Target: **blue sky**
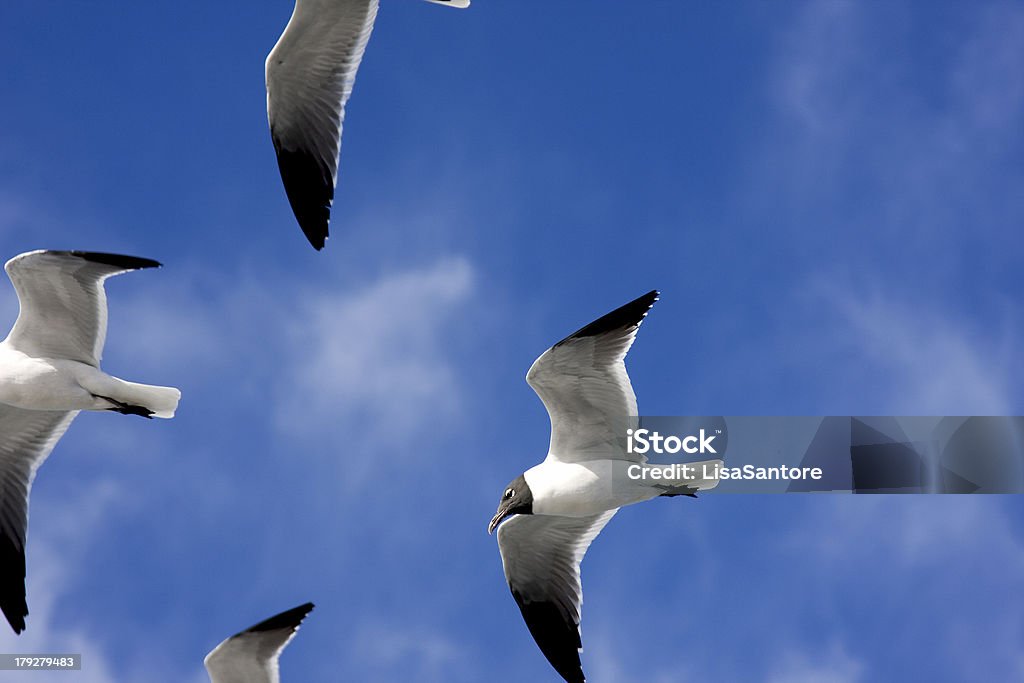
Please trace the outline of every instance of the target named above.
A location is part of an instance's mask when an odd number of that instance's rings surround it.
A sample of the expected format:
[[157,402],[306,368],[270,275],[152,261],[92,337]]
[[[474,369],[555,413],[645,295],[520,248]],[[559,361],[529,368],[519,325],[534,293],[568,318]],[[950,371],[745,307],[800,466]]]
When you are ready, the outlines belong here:
[[[146,421],[113,414],[80,415],[38,475],[30,509],[28,630],[20,638],[0,628],[0,652],[82,651],[80,674],[9,676],[37,681],[203,681],[202,657],[223,638],[275,612],[312,599],[318,606],[281,660],[286,682],[556,680],[525,628],[504,583],[496,544],[485,528],[505,484],[546,453],[548,418],[522,377],[538,353],[587,321],[655,287],[663,291],[627,362],[644,414],[1023,414],[1024,252],[1024,4],[1017,2],[587,2],[476,2],[464,13],[410,0],[384,0],[348,109],[331,240],[322,254],[311,250],[292,218],[277,172],[266,123],[262,63],[291,13],[288,0],[156,3],[9,0],[0,6],[5,93],[0,113],[0,255],[44,247],[112,251],[157,258],[167,267],[111,280],[106,370],[132,380],[180,386],[184,398],[174,421]],[[749,681],[1006,680],[1024,677],[1024,503],[1014,497],[708,496],[696,500],[665,499],[621,511],[584,560],[584,666],[593,681]],[[18,304],[11,288],[0,288],[0,314],[13,322]]]

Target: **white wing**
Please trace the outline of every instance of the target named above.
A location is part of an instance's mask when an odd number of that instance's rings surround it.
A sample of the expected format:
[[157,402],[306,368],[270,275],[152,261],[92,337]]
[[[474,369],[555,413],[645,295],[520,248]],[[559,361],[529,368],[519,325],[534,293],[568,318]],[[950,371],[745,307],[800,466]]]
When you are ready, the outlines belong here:
[[351,95],[357,71],[371,33],[378,8],[378,0],[297,0],[291,19],[266,61],[266,76],[268,117],[281,175],[294,214],[311,244],[319,251],[325,244],[336,182],[345,105]]
[[0,608],[16,633],[23,631],[28,612],[25,585],[26,570],[25,547],[27,536],[29,493],[36,471],[52,450],[78,412],[28,411],[0,404]]
[[137,269],[161,266],[156,261],[134,257],[90,252],[41,250],[21,254],[6,262],[5,269],[14,285],[20,302],[20,314],[6,341],[8,345],[31,356],[74,360],[99,367],[107,329],[107,308],[103,282],[110,276]]
[[617,510],[612,510],[593,516],[577,518],[543,515],[515,515],[498,526],[497,536],[506,579],[523,617],[535,641],[549,662],[567,682],[585,681],[579,655],[582,645],[579,627],[582,602],[582,588],[580,578],[580,564],[591,543]]
[[[577,462],[603,458],[626,459],[628,455],[625,448],[626,428],[634,426],[637,415],[637,401],[623,362],[641,322],[658,297],[658,291],[652,291],[589,324],[545,351],[532,365],[527,375],[527,381],[545,404],[551,423],[551,439],[547,459],[563,462]],[[628,456],[639,461],[641,456]]]
[[213,683],[280,683],[278,660],[281,652],[294,636],[304,618],[315,606],[311,603],[306,603],[267,619],[225,640],[206,656],[204,664]]

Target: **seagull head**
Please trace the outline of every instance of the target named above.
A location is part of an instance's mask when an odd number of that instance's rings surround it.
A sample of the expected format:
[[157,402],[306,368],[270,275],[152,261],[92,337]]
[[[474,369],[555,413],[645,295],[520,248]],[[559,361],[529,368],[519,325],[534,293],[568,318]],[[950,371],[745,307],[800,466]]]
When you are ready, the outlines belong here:
[[521,475],[509,483],[502,495],[495,515],[490,522],[488,528],[488,533],[491,534],[503,520],[510,516],[518,514],[533,514],[533,494],[524,476]]

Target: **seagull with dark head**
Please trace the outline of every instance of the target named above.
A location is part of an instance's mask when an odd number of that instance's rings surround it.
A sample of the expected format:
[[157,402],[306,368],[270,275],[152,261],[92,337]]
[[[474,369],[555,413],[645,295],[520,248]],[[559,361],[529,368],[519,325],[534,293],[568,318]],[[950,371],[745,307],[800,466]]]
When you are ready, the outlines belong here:
[[547,458],[509,483],[502,494],[497,511],[488,527],[489,534],[495,530],[508,586],[535,641],[553,668],[569,683],[585,681],[579,654],[581,649],[580,620],[582,600],[580,565],[589,545],[620,507],[662,496],[692,495],[717,485],[718,480],[701,476],[721,461],[697,462],[688,474],[672,479],[635,476],[651,466],[643,456],[626,452],[627,429],[637,426],[638,406],[623,362],[643,319],[659,296],[654,290],[596,320],[549,348],[532,364],[526,379],[545,405],[551,422],[551,436]]
[[[326,245],[336,183],[345,106],[353,90],[356,74],[371,34],[380,0],[296,0],[292,17],[265,62],[268,115],[272,138],[284,187],[296,219],[312,246],[319,251]],[[469,0],[427,0],[436,4],[464,8],[469,6]]]
[[21,310],[11,332],[0,345],[0,608],[16,633],[23,631],[28,613],[25,586],[26,568],[25,547],[27,535],[29,492],[37,471],[80,410],[109,411],[145,417],[172,418],[181,396],[177,388],[136,384],[109,375],[99,368],[107,330],[107,309],[104,281],[109,277],[134,270],[158,267],[159,263],[149,259],[95,252],[38,250],[22,254],[6,262],[5,269],[15,287]]

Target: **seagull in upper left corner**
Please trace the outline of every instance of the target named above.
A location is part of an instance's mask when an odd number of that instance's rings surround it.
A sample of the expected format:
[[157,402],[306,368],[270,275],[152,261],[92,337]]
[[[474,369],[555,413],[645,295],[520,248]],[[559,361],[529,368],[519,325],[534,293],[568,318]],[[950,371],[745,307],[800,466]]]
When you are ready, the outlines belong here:
[[652,467],[642,455],[628,453],[624,445],[629,425],[635,426],[638,414],[636,398],[623,361],[647,312],[659,297],[654,290],[590,323],[548,349],[531,366],[526,379],[547,408],[552,428],[547,458],[508,484],[487,530],[490,534],[495,528],[506,581],[533,638],[553,668],[569,683],[585,682],[579,653],[582,648],[580,621],[582,598],[580,564],[589,546],[620,507],[662,496],[695,496],[696,492],[716,487],[718,480],[698,473],[715,472],[720,459],[693,463],[691,473],[672,479],[629,476],[629,470],[642,471]]
[[280,683],[279,656],[298,630],[301,623],[314,607],[313,603],[306,603],[269,618],[223,641],[205,657],[204,664],[212,683]]
[[[352,92],[357,71],[370,36],[380,0],[297,0],[290,21],[265,61],[268,117],[282,180],[295,217],[311,245],[318,251],[325,246],[335,191],[345,106]],[[427,0],[432,3],[461,8],[469,7],[470,0]]]
[[181,395],[177,388],[135,384],[106,374],[99,366],[107,330],[107,310],[104,281],[111,276],[139,269],[159,267],[159,263],[149,259],[93,252],[39,250],[17,255],[4,266],[15,288],[20,304],[20,313],[8,337],[0,343],[0,609],[16,633],[22,633],[28,613],[25,588],[26,567],[25,546],[27,535],[29,492],[37,471],[80,410],[111,411],[145,417],[173,418]]

